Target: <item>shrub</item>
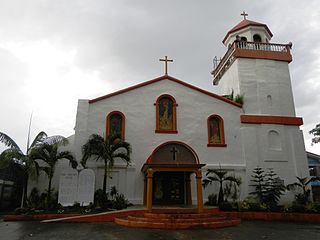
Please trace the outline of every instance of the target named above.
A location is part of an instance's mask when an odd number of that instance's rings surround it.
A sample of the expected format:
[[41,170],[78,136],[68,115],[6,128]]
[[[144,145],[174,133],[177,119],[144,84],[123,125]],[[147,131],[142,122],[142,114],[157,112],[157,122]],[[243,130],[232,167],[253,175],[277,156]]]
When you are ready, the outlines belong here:
[[33,188],[31,191],[29,196],[26,201],[28,207],[31,208],[40,208],[38,207],[42,204],[40,204],[40,197],[39,192],[37,188]]
[[237,94],[234,99],[235,102],[241,104],[245,103],[244,102],[244,95],[243,94],[239,95],[241,94]]
[[276,206],[281,196],[284,192],[285,191],[285,187],[282,183],[282,181],[273,170],[272,168],[268,169],[268,170],[267,174],[261,167],[256,167],[253,171],[254,175],[252,175],[252,180],[253,184],[249,186],[251,186],[255,187],[255,191],[251,192],[250,194],[255,196],[257,201],[261,204],[265,203],[269,206]]
[[16,215],[29,214],[34,212],[34,209],[28,207],[25,207],[21,208],[16,208],[14,212]]
[[240,201],[238,205],[239,212],[240,211],[248,211],[250,208],[250,203],[248,201],[244,200],[242,201]]
[[305,206],[301,204],[295,203],[288,209],[292,212],[305,212],[306,210]]
[[112,208],[119,210],[126,208],[127,208],[128,202],[128,201],[124,196],[123,194],[117,194],[114,198],[114,200],[112,202]]
[[208,201],[204,204],[211,206],[217,206],[217,195],[215,194],[212,194],[208,195]]
[[108,194],[101,189],[99,189],[95,191],[94,196],[94,206],[97,207],[103,208],[107,208],[111,206],[111,202],[108,198]]
[[232,203],[228,202],[223,202],[219,204],[219,209],[222,211],[231,211],[233,210],[233,206]]
[[306,212],[315,213],[319,212],[318,211],[317,207],[316,205],[318,204],[311,202],[310,202],[306,204],[305,207]]

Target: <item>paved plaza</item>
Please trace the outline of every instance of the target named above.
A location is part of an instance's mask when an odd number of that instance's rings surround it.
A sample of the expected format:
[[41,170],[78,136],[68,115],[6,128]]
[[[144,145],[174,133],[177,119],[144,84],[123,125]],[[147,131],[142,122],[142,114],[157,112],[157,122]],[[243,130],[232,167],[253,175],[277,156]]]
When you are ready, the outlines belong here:
[[320,239],[320,224],[314,224],[297,223],[279,222],[249,221],[243,221],[241,225],[234,227],[219,229],[203,229],[181,230],[165,230],[134,228],[128,228],[116,225],[113,223],[52,223],[30,222],[4,222],[0,220],[0,239],[9,240],[27,239],[40,240],[86,240],[90,239],[99,240],[118,240],[123,239],[128,240],[132,239],[147,240],[200,240],[202,239],[229,240],[235,239],[240,240],[246,240],[250,239],[255,240],[263,239],[286,240],[297,240],[308,239],[313,240]]

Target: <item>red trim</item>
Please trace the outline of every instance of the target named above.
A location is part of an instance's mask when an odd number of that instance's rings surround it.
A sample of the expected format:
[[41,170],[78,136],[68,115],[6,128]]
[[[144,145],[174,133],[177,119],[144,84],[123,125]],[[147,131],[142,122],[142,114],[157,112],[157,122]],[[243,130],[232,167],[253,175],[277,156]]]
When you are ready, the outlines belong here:
[[268,51],[255,50],[247,49],[236,48],[233,55],[235,56],[233,57],[241,58],[262,59],[268,59],[280,61],[284,61],[290,63],[292,60],[292,56],[290,52],[290,48],[288,47],[287,46],[287,51],[284,52]]
[[[177,125],[176,108],[177,104],[175,98],[168,94],[163,94],[157,98],[156,103],[154,104],[156,107],[156,128],[155,133],[163,133],[174,134],[178,133],[177,130]],[[171,130],[163,130],[159,129],[159,101],[163,98],[170,98],[173,103],[173,120],[172,125],[173,123],[173,129]]]
[[164,146],[171,144],[175,144],[184,146],[185,147],[191,151],[195,157],[195,158],[197,162],[197,164],[200,164],[198,155],[197,154],[188,144],[178,141],[169,141],[164,143],[163,143],[158,146],[154,149],[152,153],[148,158],[146,162],[146,164],[148,164],[152,163],[153,158],[152,160],[154,154],[161,148]]
[[123,89],[119,91],[102,96],[91,100],[89,100],[89,104],[91,104],[120,94],[125,93],[132,90],[146,86],[163,80],[169,80],[182,85],[189,88],[197,91],[209,96],[220,100],[240,108],[242,108],[242,105],[238,103],[232,101],[216,94],[207,91],[187,83],[172,77],[168,75],[164,75],[155,79],[144,82],[133,86],[128,88]]
[[176,130],[171,130],[173,131],[167,130],[155,130],[155,133],[172,134],[176,134],[179,132]]
[[207,147],[227,147],[227,144],[215,144],[209,143],[208,142]]
[[272,124],[289,125],[293,125],[298,126],[303,125],[303,119],[300,117],[296,117],[276,116],[270,116],[252,115],[241,115],[240,117],[241,123],[254,124]]
[[[225,144],[224,127],[224,122],[222,117],[218,115],[214,114],[212,115],[210,115],[207,119],[207,124],[208,138],[208,142],[207,146],[210,147],[226,147],[227,145]],[[220,135],[221,139],[221,143],[210,143],[210,120],[214,118],[218,118],[219,119]]]
[[110,126],[110,117],[113,115],[118,114],[116,115],[121,115],[122,119],[122,131],[121,136],[122,134],[122,140],[125,141],[125,116],[122,112],[118,111],[114,111],[110,112],[107,116],[106,121],[106,136],[109,136]]

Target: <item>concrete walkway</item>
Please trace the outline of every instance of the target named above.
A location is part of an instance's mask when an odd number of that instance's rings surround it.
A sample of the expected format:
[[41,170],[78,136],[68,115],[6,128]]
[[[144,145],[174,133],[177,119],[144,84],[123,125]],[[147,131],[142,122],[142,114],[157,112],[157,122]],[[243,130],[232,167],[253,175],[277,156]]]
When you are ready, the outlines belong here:
[[91,239],[100,240],[117,240],[122,239],[129,240],[133,239],[146,240],[192,240],[210,239],[221,240],[230,240],[234,239],[239,240],[257,240],[261,239],[266,240],[293,240],[316,239],[320,239],[320,226],[315,224],[294,223],[274,222],[252,221],[243,221],[241,225],[234,227],[219,229],[181,230],[158,230],[152,229],[130,228],[119,226],[112,223],[52,223],[48,224],[39,222],[4,222],[0,220],[0,239],[16,240],[20,239],[47,240],[72,240],[70,239],[85,240]]

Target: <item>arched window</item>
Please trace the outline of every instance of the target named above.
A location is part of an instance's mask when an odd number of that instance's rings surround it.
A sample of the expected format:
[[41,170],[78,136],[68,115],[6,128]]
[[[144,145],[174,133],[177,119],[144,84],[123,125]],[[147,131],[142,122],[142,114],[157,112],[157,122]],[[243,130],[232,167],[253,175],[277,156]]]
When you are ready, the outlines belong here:
[[107,117],[106,132],[106,136],[114,135],[119,134],[121,135],[123,141],[125,138],[125,118],[124,114],[118,111],[112,111],[114,112],[110,112]]
[[267,103],[270,108],[272,105],[272,99],[271,95],[268,95],[267,98]]
[[243,36],[241,38],[240,46],[238,47],[242,48],[246,48],[247,44],[247,38]]
[[155,132],[158,133],[177,133],[176,109],[177,105],[175,100],[172,96],[164,94],[166,95],[161,95],[157,100],[155,104],[156,106],[156,128]]
[[256,42],[262,42],[261,36],[259,34],[255,34],[254,36],[253,34],[253,41]]
[[207,146],[210,147],[226,147],[224,133],[224,127],[223,120],[220,116],[216,115],[212,115],[208,118],[207,122],[208,128],[208,142]]
[[261,36],[257,34],[256,34],[254,35],[253,36],[253,40],[255,43],[255,48],[259,50],[260,48],[264,46],[264,45],[259,44],[262,42]]
[[247,41],[247,38],[243,36],[241,37],[241,41]]
[[282,149],[281,145],[281,141],[280,136],[278,132],[274,130],[270,130],[268,134],[268,139],[269,149],[276,150],[280,150]]

